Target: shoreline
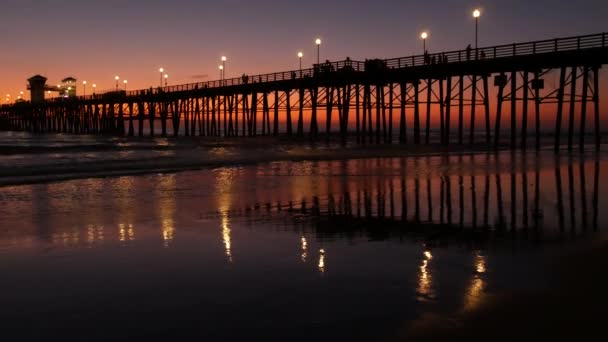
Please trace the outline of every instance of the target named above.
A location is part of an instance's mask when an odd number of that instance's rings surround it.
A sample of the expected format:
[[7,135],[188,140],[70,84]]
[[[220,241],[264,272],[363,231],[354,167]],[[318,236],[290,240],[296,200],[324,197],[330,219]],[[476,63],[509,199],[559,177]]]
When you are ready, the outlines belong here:
[[[186,171],[203,170],[224,167],[237,167],[277,162],[333,161],[384,158],[458,156],[466,156],[489,153],[503,153],[510,150],[506,147],[499,149],[489,149],[479,145],[466,147],[448,148],[444,146],[429,145],[413,149],[408,146],[392,145],[388,147],[382,145],[340,148],[306,148],[280,149],[262,151],[256,146],[242,146],[219,146],[213,148],[219,150],[216,155],[208,155],[209,151],[201,151],[199,156],[197,148],[183,149],[168,149],[164,151],[176,152],[175,156],[163,156],[156,158],[148,158],[104,160],[90,161],[75,164],[70,162],[17,167],[10,169],[0,170],[0,187],[18,185],[55,182],[86,178],[98,178],[141,175],[160,173],[172,173]],[[549,149],[545,145],[540,151],[533,150],[529,153],[546,153]],[[513,153],[519,154],[523,151],[513,151]],[[187,155],[180,155],[180,153],[190,153]],[[127,152],[128,150],[115,153]]]

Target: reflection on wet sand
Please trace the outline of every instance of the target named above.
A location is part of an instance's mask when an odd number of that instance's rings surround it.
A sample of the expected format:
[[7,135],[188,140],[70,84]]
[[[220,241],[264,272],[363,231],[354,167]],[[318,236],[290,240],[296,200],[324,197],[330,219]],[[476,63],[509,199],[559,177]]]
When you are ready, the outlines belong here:
[[319,258],[318,267],[319,271],[321,274],[325,273],[326,265],[325,257],[326,258],[325,252],[325,248],[324,250],[323,248],[319,250]]
[[[28,187],[25,192],[23,208],[29,208],[36,221],[22,227],[13,225],[0,232],[1,241],[16,241],[21,248],[33,239],[38,246],[50,246],[67,255],[85,252],[86,262],[103,260],[124,252],[137,263],[143,251],[156,272],[164,267],[167,259],[153,259],[170,254],[174,261],[186,264],[203,260],[210,265],[205,271],[205,282],[212,278],[221,287],[237,276],[253,276],[260,266],[271,271],[266,276],[284,276],[283,272],[311,286],[343,285],[354,278],[363,282],[349,282],[347,294],[380,289],[388,293],[396,288],[409,290],[392,296],[387,302],[407,293],[405,303],[414,303],[417,314],[430,306],[453,305],[458,310],[471,311],[480,306],[502,278],[496,276],[498,271],[524,278],[496,260],[501,251],[512,257],[525,248],[538,248],[576,238],[593,236],[607,217],[599,211],[602,195],[599,186],[601,160],[536,158],[511,153],[333,162],[283,163],[240,169],[221,168],[216,170],[120,179],[85,180]],[[224,266],[235,258],[235,245],[239,253],[235,260],[256,260]],[[75,191],[80,198],[65,200],[65,193]],[[231,294],[245,293],[249,289],[239,288]],[[149,249],[149,245],[156,249],[169,248],[163,253]],[[383,287],[377,286],[376,279],[384,281]],[[79,217],[83,209],[92,208]]]
[[227,257],[229,262],[232,262],[231,241],[231,229],[229,228],[229,224],[230,220],[227,212],[223,211],[221,214],[222,234],[222,238],[225,249],[225,253]]
[[233,258],[231,246],[230,212],[229,213],[232,202],[232,188],[234,177],[236,177],[238,171],[235,169],[223,168],[216,171],[215,184],[217,199],[217,203],[221,218],[221,232],[222,242],[224,246],[226,256],[229,263],[233,262]]
[[433,257],[430,250],[424,250],[422,262],[419,268],[418,282],[417,293],[419,301],[423,301],[433,300],[435,297],[433,290],[432,283],[432,275],[430,269],[430,263]]
[[479,251],[475,251],[474,264],[475,271],[472,276],[469,287],[467,288],[464,303],[464,310],[473,310],[479,307],[482,302],[485,288],[486,284],[485,279],[486,267],[486,263],[485,256]]
[[[422,229],[502,233],[507,226],[514,232],[525,232],[533,228],[528,236],[539,239],[560,237],[558,233],[567,231],[574,235],[588,231],[597,231],[599,226],[599,189],[600,161],[570,158],[534,157],[510,154],[438,157],[388,159],[381,162],[369,160],[336,163],[328,162],[308,163],[306,167],[293,170],[286,166],[274,167],[272,173],[256,176],[263,168],[251,175],[237,169],[224,168],[214,171],[210,180],[214,188],[210,198],[214,203],[200,207],[203,212],[218,213],[219,236],[227,257],[233,259],[233,247],[231,222],[244,214],[255,215],[264,208],[264,220],[274,217],[278,212],[282,216],[300,214],[298,220],[312,217],[350,219],[349,223],[322,224],[317,231],[321,236],[334,236],[358,230],[380,237],[385,229],[404,231]],[[61,202],[55,194],[61,188],[60,184],[28,186],[31,209],[39,217],[34,219],[35,234],[25,233],[21,230],[8,230],[5,239],[21,243],[32,237],[59,245],[85,243],[91,245],[105,241],[131,241],[135,239],[136,213],[149,211],[144,205],[137,203],[133,194],[136,183],[127,176],[115,179],[81,180],[88,192],[68,204]],[[156,208],[163,246],[168,247],[175,238],[177,229],[176,217],[177,213],[176,192],[178,174],[157,175],[153,180],[154,192],[152,205]],[[48,211],[70,206],[81,208],[91,207],[87,214],[66,222],[53,223],[57,218]],[[245,197],[233,198],[243,187],[240,177],[250,177],[244,183],[252,182],[253,193]],[[115,221],[109,219],[103,207],[117,207]],[[261,181],[275,180],[287,183],[272,189]],[[382,223],[371,228],[363,219],[381,219]],[[95,200],[91,193],[100,195],[103,205],[90,205]],[[306,260],[309,253],[302,241],[301,260]],[[255,198],[266,198],[261,204]],[[284,178],[282,172],[292,176]]]
[[175,236],[175,222],[176,202],[175,198],[176,182],[176,174],[170,174],[168,175],[163,175],[158,182],[156,190],[156,196],[161,227],[161,231],[163,242],[163,246],[168,249]]
[[135,239],[135,233],[134,228],[132,224],[125,225],[124,223],[120,223],[119,226],[119,238],[120,242],[134,241]]
[[[421,165],[419,160],[413,160],[414,169],[409,171],[411,178],[400,170],[400,176],[381,177],[375,182],[353,182],[343,185],[339,193],[313,193],[310,200],[305,197],[300,198],[300,208],[295,207],[292,200],[288,201],[289,205],[283,207],[281,199],[266,202],[266,218],[272,209],[277,213],[298,213],[310,218],[318,217],[315,230],[321,236],[333,236],[360,229],[378,237],[387,229],[394,231],[428,230],[430,234],[438,230],[447,233],[466,231],[500,235],[508,226],[513,233],[520,232],[523,238],[530,236],[537,240],[544,238],[560,238],[559,232],[565,228],[564,194],[562,190],[562,169],[568,169],[569,209],[569,226],[572,232],[579,230],[584,233],[589,225],[587,199],[587,188],[592,186],[594,202],[598,195],[598,183],[588,184],[587,172],[599,173],[599,163],[585,163],[581,161],[576,175],[580,186],[575,187],[575,175],[572,164],[562,164],[559,159],[555,160],[553,177],[549,167],[540,168],[539,163],[529,163],[526,157],[512,154],[507,157],[496,157],[490,160],[490,156],[471,156],[465,162],[461,156],[445,161],[451,167],[447,171],[425,177],[425,190],[421,191],[419,175],[432,167]],[[258,213],[260,204],[254,203],[243,211],[253,214]],[[491,164],[477,172],[474,163],[478,161]],[[458,226],[453,226],[452,211],[459,211]],[[458,184],[456,196],[452,196],[452,183]],[[593,202],[593,218],[597,217],[597,203]],[[401,188],[401,196],[394,196],[396,186]],[[365,220],[382,220],[373,226]],[[413,212],[409,211],[408,203],[414,202]],[[597,219],[593,219],[593,229],[597,231]],[[532,235],[528,234],[531,222],[533,226]],[[577,198],[580,211],[577,217]],[[574,196],[579,188],[581,196]],[[454,165],[453,160],[463,163]],[[550,179],[555,178],[555,187]],[[332,179],[327,177],[327,182],[331,183]],[[483,201],[483,205],[478,205],[479,200]],[[414,188],[413,194],[407,190]],[[560,227],[558,232],[552,227]],[[531,195],[528,189],[534,189]]]
[[302,262],[306,262],[307,256],[307,252],[308,248],[307,246],[308,244],[306,239],[303,235],[301,238],[301,258]]

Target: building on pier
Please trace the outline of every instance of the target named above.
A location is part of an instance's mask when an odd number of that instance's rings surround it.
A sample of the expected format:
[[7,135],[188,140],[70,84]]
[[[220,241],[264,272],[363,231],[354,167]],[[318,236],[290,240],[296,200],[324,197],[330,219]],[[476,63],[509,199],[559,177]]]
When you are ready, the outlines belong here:
[[76,97],[77,93],[77,80],[72,77],[68,77],[62,80],[62,84],[60,94],[63,97]]

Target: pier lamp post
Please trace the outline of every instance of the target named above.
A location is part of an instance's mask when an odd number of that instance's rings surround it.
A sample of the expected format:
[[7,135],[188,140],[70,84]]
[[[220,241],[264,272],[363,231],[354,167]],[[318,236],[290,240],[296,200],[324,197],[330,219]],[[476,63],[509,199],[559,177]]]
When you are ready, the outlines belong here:
[[87,80],[83,81],[83,96],[86,96],[86,89],[87,81],[85,81]]
[[116,90],[117,91],[118,91],[119,83],[118,85],[119,78],[120,80],[119,76],[115,76]]
[[426,32],[422,32],[420,36],[423,41],[423,53],[426,53],[427,49],[426,51],[426,40],[428,37],[428,33]]
[[94,84],[92,85],[93,89],[93,95],[95,95],[96,88],[96,84]]
[[320,47],[322,42],[320,38],[317,38],[315,42],[317,47],[317,64],[320,64]]
[[128,81],[126,80],[123,81],[124,85],[124,89],[126,92],[127,88],[127,85]]
[[168,79],[169,75],[167,74],[164,75],[165,83],[165,87],[169,86],[168,85]]
[[481,13],[479,9],[475,9],[473,12],[473,16],[475,19],[475,43],[476,57],[477,59],[478,43],[478,33],[479,19],[481,15]]
[[226,76],[226,60],[227,60],[226,56],[222,56],[221,58],[223,71],[223,77],[225,80]]
[[302,70],[302,64],[303,52],[298,52],[297,57],[298,55],[299,60],[299,64],[300,76],[301,78]]
[[223,85],[223,65],[221,65],[219,66],[220,74],[220,85]]
[[160,87],[162,87],[163,82],[163,78],[164,68],[161,67],[159,70],[160,74]]

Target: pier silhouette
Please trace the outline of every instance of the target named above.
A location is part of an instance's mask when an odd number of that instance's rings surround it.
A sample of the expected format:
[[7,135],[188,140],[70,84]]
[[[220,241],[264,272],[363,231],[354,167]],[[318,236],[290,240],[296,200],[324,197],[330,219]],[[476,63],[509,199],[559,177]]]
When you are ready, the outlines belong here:
[[[431,121],[439,121],[439,144],[482,144],[498,147],[504,144],[511,148],[528,148],[530,114],[534,114],[534,147],[539,148],[541,144],[541,104],[556,104],[555,125],[551,133],[555,150],[560,150],[563,141],[562,134],[567,132],[567,149],[572,150],[577,142],[581,150],[585,144],[588,106],[593,116],[593,142],[598,149],[600,144],[599,72],[602,65],[608,63],[608,34],[600,34],[478,48],[472,55],[470,49],[391,59],[347,60],[315,64],[312,68],[158,88],[130,91],[119,91],[81,97],[48,99],[31,103],[25,102],[0,107],[0,129],[28,131],[35,133],[50,132],[138,136],[155,135],[155,124],[160,121],[160,135],[229,137],[285,134],[290,137],[309,137],[313,142],[337,133],[343,142],[352,137],[359,143],[378,143],[427,144],[432,142]],[[554,71],[559,72],[559,85],[550,90],[543,77]],[[497,92],[495,113],[490,106],[490,81],[491,77]],[[509,135],[505,138],[501,122],[504,115],[510,115]],[[483,137],[476,136],[479,110],[483,112]],[[321,132],[319,117],[324,112],[325,130]],[[413,137],[408,135],[407,121],[413,122]],[[468,107],[469,125],[465,124],[465,107]],[[509,104],[510,113],[502,113],[505,103]],[[420,115],[426,116],[424,128]],[[432,106],[439,107],[438,113],[432,110]],[[529,113],[531,101],[534,113]],[[580,105],[580,115],[574,113]]]

